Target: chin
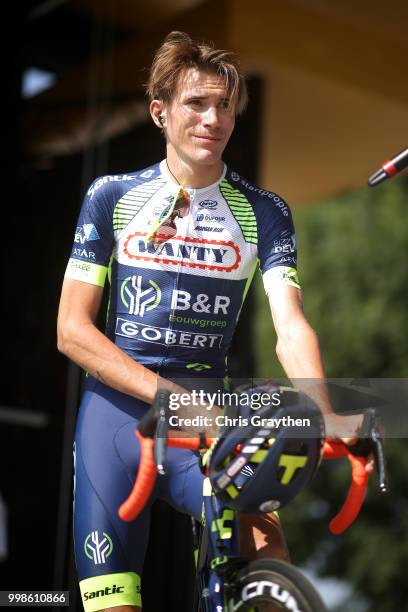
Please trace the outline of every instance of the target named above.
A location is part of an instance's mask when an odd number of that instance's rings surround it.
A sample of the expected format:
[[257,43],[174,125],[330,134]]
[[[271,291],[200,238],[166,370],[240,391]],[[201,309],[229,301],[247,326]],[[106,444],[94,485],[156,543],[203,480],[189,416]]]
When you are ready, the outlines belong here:
[[203,150],[199,152],[196,151],[194,156],[191,157],[194,159],[195,163],[206,165],[210,165],[218,163],[221,159],[222,153],[218,152],[216,153],[212,151],[207,150]]

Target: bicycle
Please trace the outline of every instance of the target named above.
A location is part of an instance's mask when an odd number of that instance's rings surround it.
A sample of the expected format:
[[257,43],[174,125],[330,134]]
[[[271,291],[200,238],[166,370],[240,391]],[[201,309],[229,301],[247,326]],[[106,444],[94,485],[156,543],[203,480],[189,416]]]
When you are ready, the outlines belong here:
[[[209,468],[203,483],[203,523],[200,529],[192,516],[192,524],[195,547],[198,552],[196,559],[196,591],[193,609],[202,612],[255,612],[277,608],[294,612],[325,612],[326,608],[316,590],[299,569],[283,561],[271,559],[248,561],[239,555],[238,533],[236,512],[226,501],[225,491],[232,484],[221,477],[211,477]],[[141,461],[134,487],[128,498],[119,509],[119,516],[126,521],[134,520],[141,511],[149,498],[158,474],[165,474],[165,458],[167,446],[213,453],[218,440],[201,435],[193,438],[172,437],[168,425],[169,392],[159,391],[151,410],[146,413],[135,432],[141,446]],[[352,467],[351,483],[346,500],[342,508],[329,524],[330,531],[334,534],[339,534],[349,527],[359,514],[367,488],[368,474],[365,470],[368,454],[373,449],[382,492],[388,490],[386,470],[379,422],[373,408],[364,412],[362,430],[365,436],[355,447],[347,447],[342,443],[325,441],[323,455],[327,459],[347,457]],[[262,435],[250,440],[250,449],[246,454],[246,460],[262,447]],[[242,463],[238,460],[227,466],[231,473],[238,473]],[[264,440],[273,433],[264,427],[261,431]],[[235,454],[242,457],[242,446]],[[270,503],[264,511],[273,509]]]

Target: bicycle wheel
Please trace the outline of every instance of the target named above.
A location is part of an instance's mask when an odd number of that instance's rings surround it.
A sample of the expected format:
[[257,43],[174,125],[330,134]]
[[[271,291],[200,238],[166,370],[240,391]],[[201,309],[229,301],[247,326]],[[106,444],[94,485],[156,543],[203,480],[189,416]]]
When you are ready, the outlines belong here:
[[315,589],[302,573],[295,567],[283,561],[266,559],[262,559],[248,564],[237,576],[237,586],[232,597],[228,601],[228,612],[265,612],[272,609],[294,612],[327,612],[327,609]]

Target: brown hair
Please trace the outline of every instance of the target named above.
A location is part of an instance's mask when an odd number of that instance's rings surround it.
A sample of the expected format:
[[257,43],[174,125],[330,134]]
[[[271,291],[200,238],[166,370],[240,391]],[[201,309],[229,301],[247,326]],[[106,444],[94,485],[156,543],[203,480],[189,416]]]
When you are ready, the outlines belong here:
[[185,32],[173,31],[166,38],[157,51],[151,67],[149,80],[146,86],[146,92],[150,99],[159,99],[167,103],[172,100],[181,75],[186,69],[193,68],[214,72],[226,81],[227,89],[232,103],[236,102],[236,113],[241,114],[246,106],[248,98],[245,78],[241,70],[239,61],[235,54],[229,51],[215,49],[213,44],[194,42]]

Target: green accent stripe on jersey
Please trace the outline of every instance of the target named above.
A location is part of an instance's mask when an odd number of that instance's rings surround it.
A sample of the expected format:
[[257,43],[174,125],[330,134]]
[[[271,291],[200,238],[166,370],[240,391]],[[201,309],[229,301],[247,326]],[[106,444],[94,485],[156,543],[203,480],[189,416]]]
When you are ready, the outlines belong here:
[[112,272],[113,258],[113,254],[112,254],[109,261],[107,273],[108,277],[109,284],[111,285]]
[[247,295],[250,288],[256,271],[259,263],[259,260],[257,259],[254,264],[248,276],[245,287],[243,292],[241,305],[237,315],[236,322],[238,322],[244,303]]
[[258,244],[258,238],[256,218],[252,206],[246,197],[239,190],[232,187],[226,179],[223,179],[220,183],[220,189],[235,219],[239,225],[243,234],[245,241],[254,244]]
[[148,183],[143,183],[129,190],[120,198],[116,204],[113,215],[113,230],[119,230],[124,229],[139,212],[140,210],[151,198],[165,183],[164,178],[159,178],[153,180]]
[[259,260],[257,259],[254,264],[248,276],[244,290],[242,298],[242,304],[243,304],[246,298],[248,292],[252,283],[255,273],[259,264]]
[[[111,255],[107,271],[107,275],[109,284],[111,287],[112,281],[112,271],[113,259],[113,255]],[[107,303],[106,317],[105,322],[107,327],[107,325],[110,317],[111,301],[111,291],[109,291],[108,304]]]
[[199,362],[193,362],[195,363],[190,363],[186,365],[186,368],[189,369],[199,372],[206,370],[211,369],[211,366],[207,364],[197,363]]
[[95,612],[95,611],[118,606],[137,606],[141,607],[141,579],[139,575],[133,572],[121,572],[91,577],[80,581],[80,589],[85,612]]
[[124,229],[128,224],[139,211],[142,208],[143,204],[136,200],[130,203],[127,201],[123,201],[122,197],[117,203],[114,211],[113,218],[113,226],[114,230]]

